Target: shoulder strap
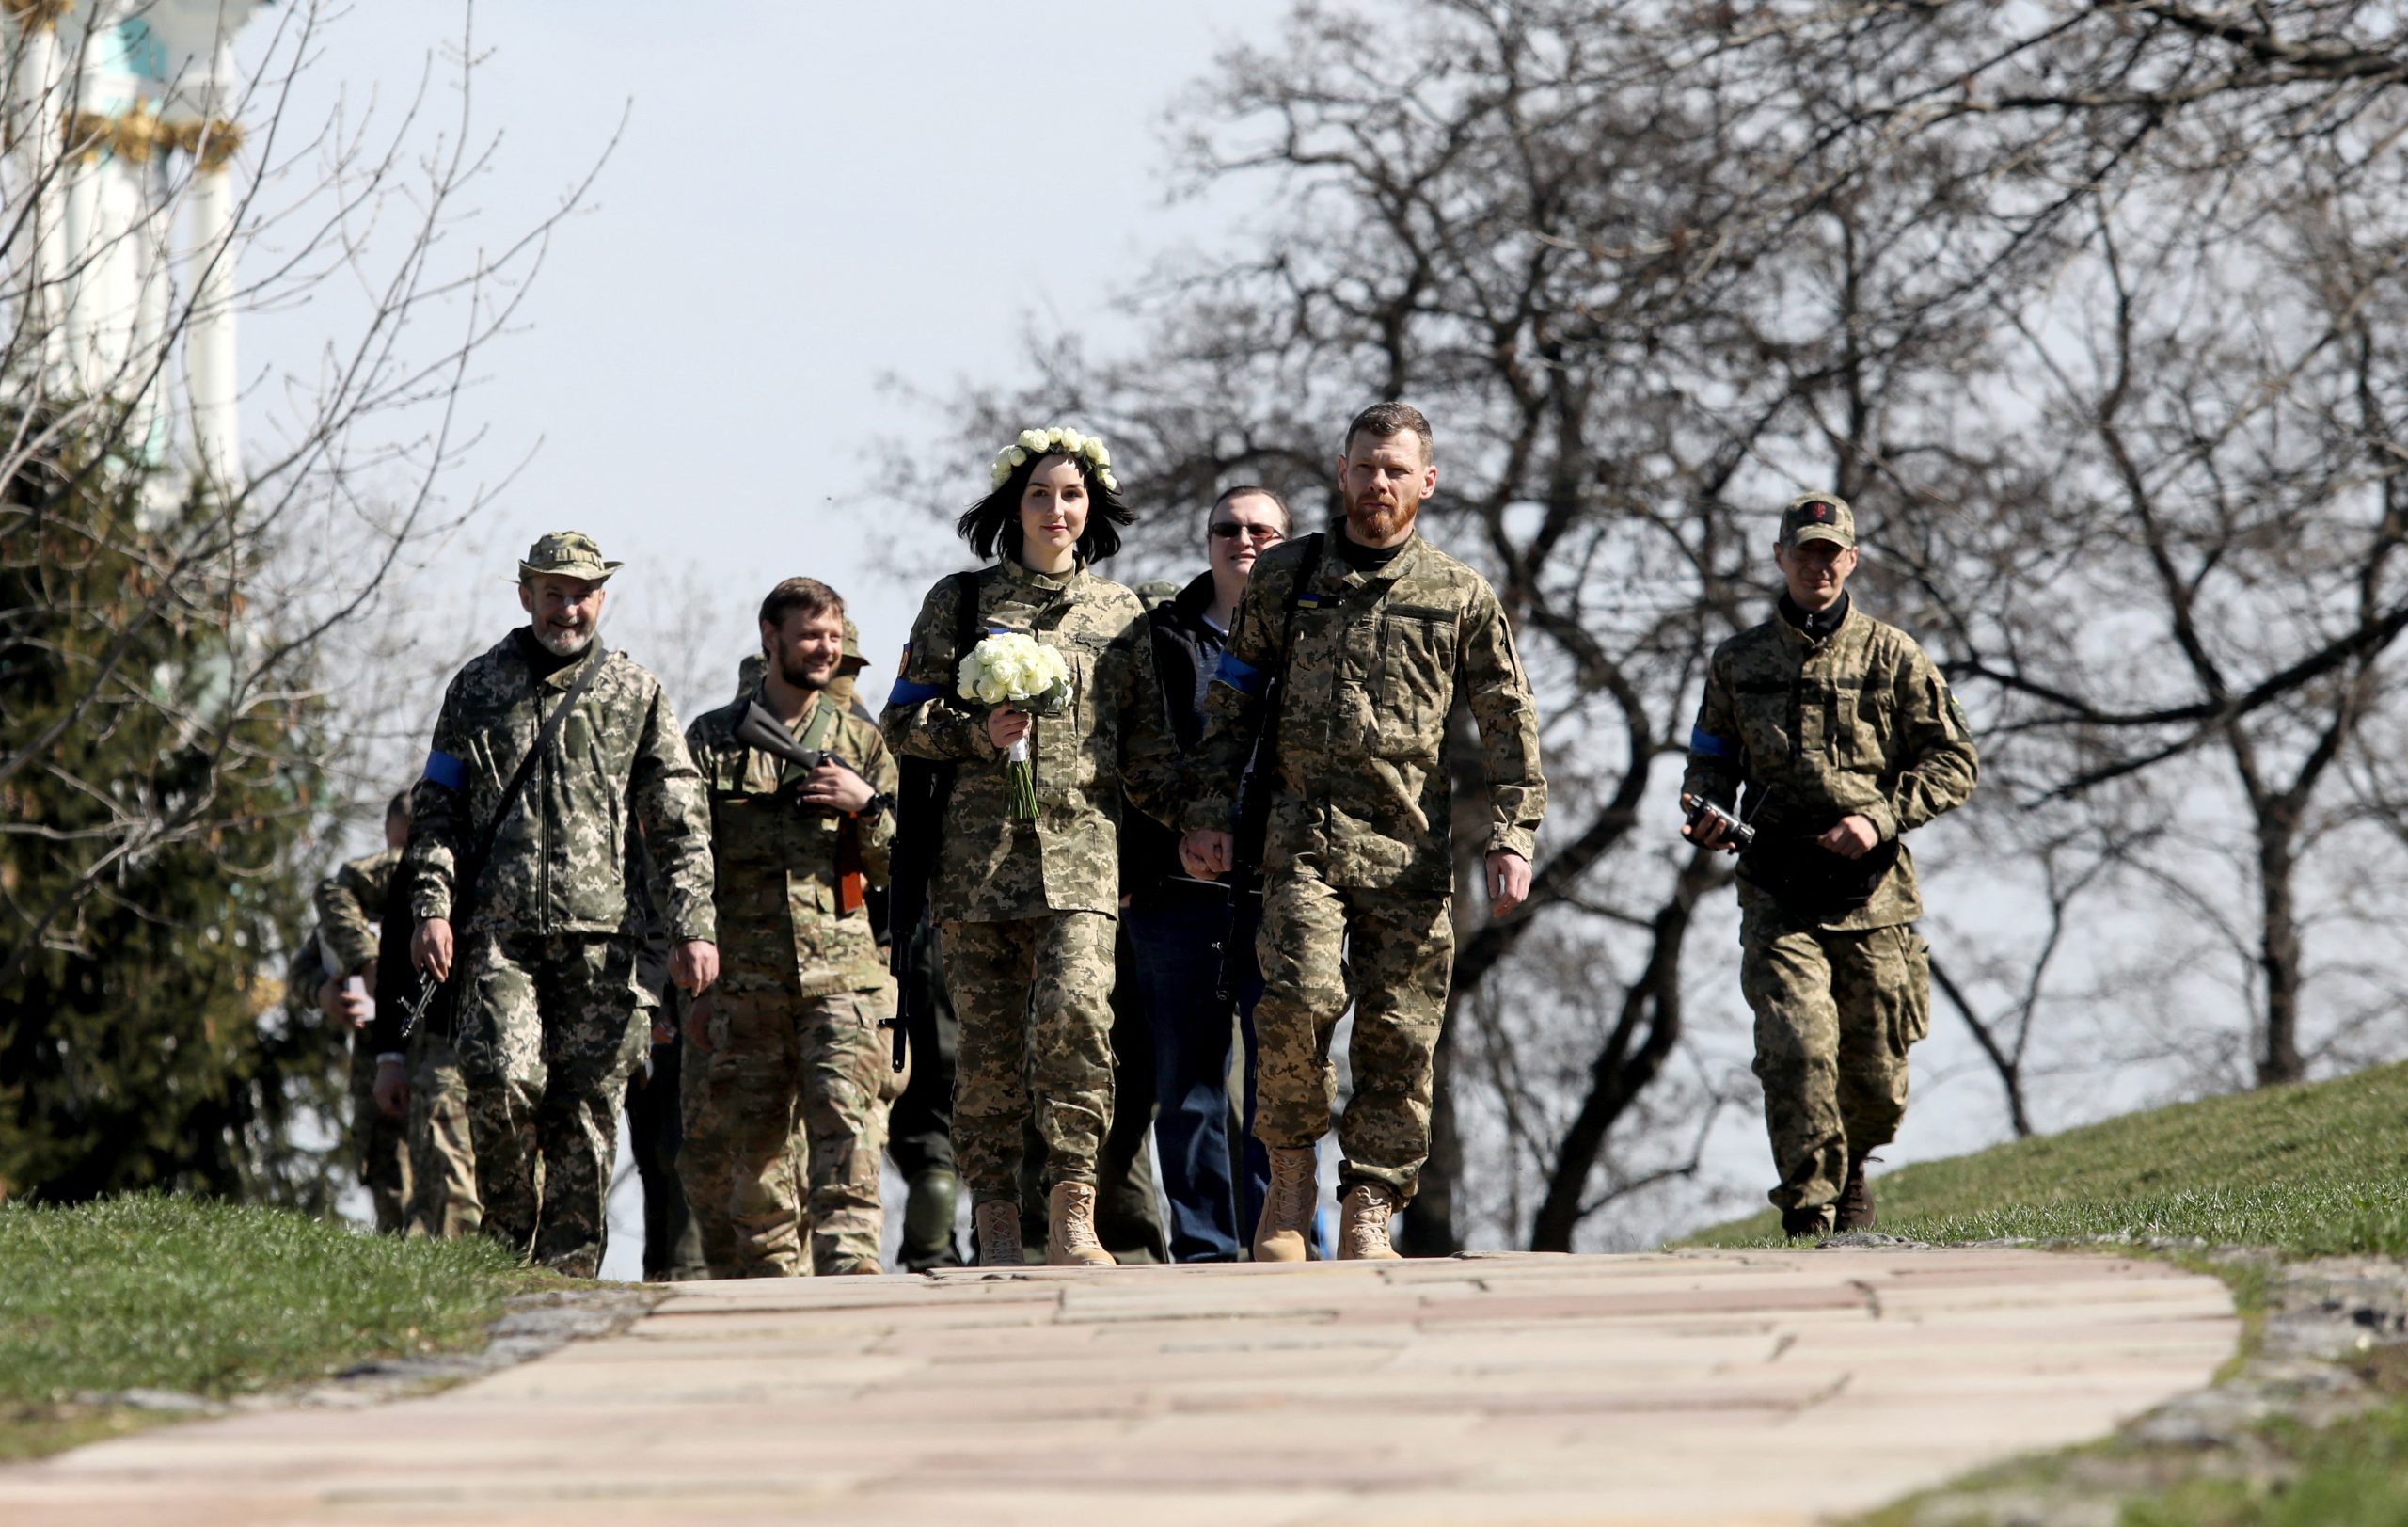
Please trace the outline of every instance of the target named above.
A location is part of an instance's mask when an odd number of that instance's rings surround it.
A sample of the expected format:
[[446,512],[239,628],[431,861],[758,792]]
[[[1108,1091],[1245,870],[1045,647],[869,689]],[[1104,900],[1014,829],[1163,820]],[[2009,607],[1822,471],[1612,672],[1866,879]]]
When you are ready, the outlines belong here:
[[1284,614],[1280,666],[1283,687],[1287,672],[1291,660],[1296,614],[1312,581],[1317,576],[1325,549],[1326,533],[1315,531],[1307,539],[1308,549],[1291,593]]
[[493,818],[484,825],[469,853],[455,866],[453,920],[455,927],[465,925],[465,915],[502,825],[518,806],[522,793],[536,766],[558,735],[568,713],[589,689],[610,655],[595,637],[594,649],[582,670],[544,721],[533,742],[499,795]]
[[1263,746],[1276,747],[1276,734],[1283,717],[1289,673],[1291,663],[1297,612],[1322,562],[1326,541],[1325,533],[1314,532],[1307,539],[1307,550],[1289,596],[1283,617],[1282,638],[1276,678],[1271,688],[1259,733]]

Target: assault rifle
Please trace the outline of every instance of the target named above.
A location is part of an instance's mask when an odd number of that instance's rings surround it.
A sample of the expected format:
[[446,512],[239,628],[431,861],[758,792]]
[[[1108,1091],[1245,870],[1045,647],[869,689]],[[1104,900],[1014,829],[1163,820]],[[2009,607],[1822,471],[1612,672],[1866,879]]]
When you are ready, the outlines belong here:
[[[830,750],[802,747],[782,723],[756,701],[750,701],[733,734],[736,740],[801,770],[805,776],[832,764],[859,775],[853,767]],[[839,911],[849,915],[865,904],[865,877],[856,821],[848,817],[840,825],[837,867]],[[797,779],[793,787],[799,792],[803,780]]]

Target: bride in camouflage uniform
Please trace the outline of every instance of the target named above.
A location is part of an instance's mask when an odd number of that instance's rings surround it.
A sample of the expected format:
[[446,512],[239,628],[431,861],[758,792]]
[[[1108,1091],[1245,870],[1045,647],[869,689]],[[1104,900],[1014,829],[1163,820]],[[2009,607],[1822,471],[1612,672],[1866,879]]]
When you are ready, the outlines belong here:
[[[1112,1110],[1111,998],[1118,902],[1117,827],[1126,797],[1168,821],[1180,797],[1179,767],[1135,595],[1088,569],[1118,550],[1120,527],[1132,522],[1101,439],[1059,429],[1025,431],[995,459],[990,493],[959,517],[958,531],[988,566],[943,580],[926,597],[880,725],[896,752],[954,768],[930,894],[947,986],[960,1024],[953,1136],[961,1176],[971,1188],[980,1264],[1016,1265],[1022,1260],[1017,1185],[1023,1128],[1031,1114],[1046,1146],[1050,1262],[1111,1265],[1094,1232],[1096,1159]],[[1069,700],[1059,712],[1038,716],[964,699],[959,685],[963,632],[1024,634],[1060,654],[1070,673]],[[1005,755],[1024,737],[1035,763],[1036,820],[1013,819]]]

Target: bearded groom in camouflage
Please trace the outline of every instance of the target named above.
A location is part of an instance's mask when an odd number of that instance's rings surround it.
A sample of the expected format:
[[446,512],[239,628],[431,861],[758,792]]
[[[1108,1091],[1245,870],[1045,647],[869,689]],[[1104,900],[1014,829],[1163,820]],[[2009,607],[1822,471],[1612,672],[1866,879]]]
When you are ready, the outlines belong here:
[[1271,1181],[1251,1247],[1256,1261],[1305,1261],[1316,1205],[1315,1153],[1337,1099],[1330,1035],[1353,998],[1352,1097],[1339,1122],[1340,1259],[1394,1258],[1388,1220],[1413,1198],[1429,1150],[1434,1058],[1452,971],[1451,779],[1440,761],[1448,716],[1460,696],[1479,728],[1491,815],[1484,870],[1493,916],[1507,916],[1529,896],[1535,838],[1545,803],[1534,704],[1500,600],[1483,577],[1417,535],[1418,510],[1436,488],[1432,430],[1418,409],[1390,402],[1367,408],[1349,424],[1338,468],[1347,517],[1341,529],[1273,547],[1257,561],[1206,700],[1206,732],[1197,748],[1198,787],[1180,852],[1192,874],[1218,875],[1232,868],[1234,788],[1264,723],[1263,698],[1275,676],[1287,692],[1270,736],[1277,771],[1262,862],[1257,1135],[1270,1151]]
[[[1922,913],[1913,865],[1901,836],[1970,798],[1979,765],[1961,710],[1935,667],[1912,638],[1856,609],[1845,587],[1859,563],[1852,508],[1833,494],[1804,494],[1784,510],[1775,557],[1785,585],[1774,617],[1724,642],[1714,653],[1690,743],[1683,796],[1691,841],[1738,852],[1743,988],[1755,1020],[1755,1059],[1779,1183],[1769,1195],[1793,1238],[1873,1228],[1876,1213],[1864,1169],[1870,1152],[1893,1140],[1908,1104],[1909,1048],[1928,1031],[1928,947],[1912,925]],[[1703,803],[1737,813],[1755,832],[1744,851]]]
[[[619,569],[588,536],[574,532],[544,535],[519,565],[519,600],[532,620],[464,667],[446,691],[425,774],[415,792],[412,832],[404,867],[415,918],[412,960],[439,980],[459,970],[457,1052],[467,1083],[485,1232],[516,1252],[572,1276],[594,1277],[599,1265],[622,1095],[639,1052],[635,940],[628,932],[627,834],[640,822],[659,876],[672,943],[670,979],[698,994],[717,978],[708,815],[698,776],[658,680],[623,654],[603,650],[595,638],[608,579]],[[554,709],[580,680],[588,684],[512,799],[501,798]],[[459,859],[490,829],[493,848],[474,885],[457,883]]]
[[[822,1276],[880,1272],[882,1113],[889,1050],[878,1024],[890,1013],[885,960],[877,944],[865,891],[886,883],[897,770],[876,724],[851,712],[836,688],[846,667],[847,624],[844,602],[826,583],[797,577],[777,584],[759,609],[759,629],[767,662],[756,687],[695,721],[687,740],[709,797],[723,978],[712,995],[695,1002],[686,1023],[703,1066],[678,1161],[689,1201],[707,1228],[703,1242],[715,1277],[784,1276],[806,1270],[797,1224],[809,1223],[808,1270]],[[747,745],[737,731],[756,704],[802,748],[830,757],[811,771]],[[796,1202],[790,1144],[799,1111],[807,1137],[808,1208]]]

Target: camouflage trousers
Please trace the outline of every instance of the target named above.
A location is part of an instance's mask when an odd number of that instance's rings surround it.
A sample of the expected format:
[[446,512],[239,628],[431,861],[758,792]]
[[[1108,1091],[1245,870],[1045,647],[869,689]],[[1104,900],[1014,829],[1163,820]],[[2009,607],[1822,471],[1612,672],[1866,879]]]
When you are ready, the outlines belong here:
[[352,1142],[361,1185],[370,1194],[376,1230],[381,1233],[399,1233],[404,1231],[410,1192],[410,1167],[404,1121],[388,1118],[374,1102],[373,1088],[376,1066],[373,1047],[365,1032],[353,1035],[349,1080],[352,1113]]
[[878,1024],[887,1010],[879,993],[846,993],[806,999],[779,990],[745,990],[741,977],[708,994],[709,1052],[689,1048],[680,1063],[700,1077],[685,1089],[684,1133],[676,1166],[690,1211],[701,1227],[704,1256],[714,1277],[791,1276],[803,1270],[803,1227],[808,1224],[809,1270],[825,1275],[881,1263],[880,1163],[885,1144],[885,1105],[879,1094],[889,1051]]
[[607,1228],[605,1201],[615,1165],[618,1117],[636,1050],[637,1002],[633,942],[620,937],[471,932],[465,950],[457,1047],[466,1081],[484,1232],[515,1252],[570,1276],[591,1278],[597,1273]]
[[410,1166],[407,1234],[414,1237],[459,1238],[479,1233],[483,1221],[478,1192],[475,1153],[468,1114],[468,1089],[452,1042],[423,1030],[413,1038],[410,1053],[410,1090],[405,1127]]
[[1333,887],[1307,869],[1291,867],[1266,884],[1258,950],[1265,989],[1253,1015],[1258,1038],[1256,1136],[1271,1148],[1308,1148],[1327,1133],[1338,1095],[1331,1038],[1352,997],[1355,1010],[1349,1056],[1353,1091],[1339,1124],[1341,1189],[1362,1183],[1380,1183],[1410,1203],[1429,1152],[1434,1051],[1443,1023],[1454,949],[1450,894]]
[[1113,1105],[1112,1007],[1117,919],[1101,912],[1056,912],[1042,917],[994,922],[947,921],[940,938],[948,993],[959,1022],[954,1106],[954,1143],[960,1176],[977,1201],[1018,1201],[1023,1124],[1032,1115],[1047,1151],[1044,1189],[1068,1182],[1093,1183]]
[[1781,1209],[1812,1208],[1836,1201],[1844,1184],[1851,1153],[1861,1155],[1893,1140],[1909,1102],[1909,1047],[1927,1034],[1929,1020],[1928,946],[1909,925],[1835,932],[1753,914],[1742,918],[1742,985],[1754,1017],[1754,1072],[1764,1087],[1767,1130],[1780,1184],[1767,1196]]

